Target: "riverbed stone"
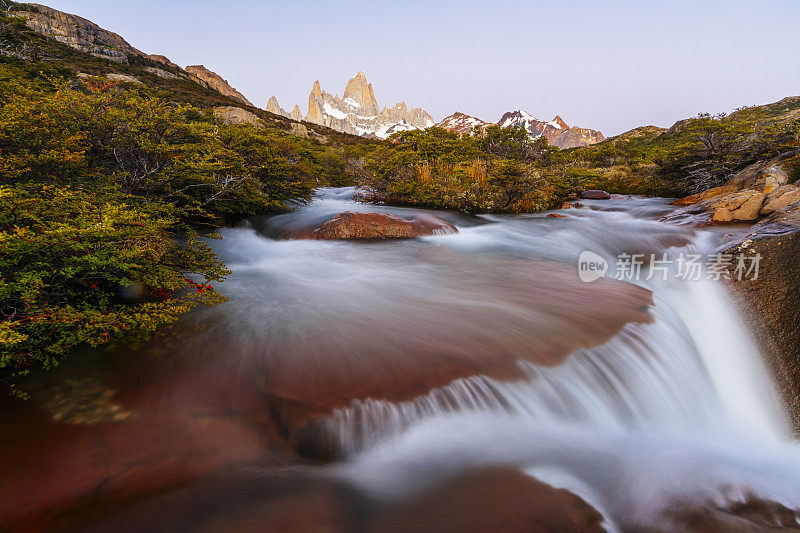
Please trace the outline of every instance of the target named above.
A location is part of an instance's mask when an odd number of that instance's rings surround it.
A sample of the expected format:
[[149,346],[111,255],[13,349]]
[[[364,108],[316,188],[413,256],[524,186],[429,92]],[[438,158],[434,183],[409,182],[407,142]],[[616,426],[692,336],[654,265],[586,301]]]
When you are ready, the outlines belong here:
[[421,214],[412,216],[406,219],[392,214],[379,212],[353,212],[347,211],[333,216],[321,225],[312,229],[291,230],[285,235],[290,238],[301,239],[306,238],[322,240],[394,239],[404,239],[432,235],[455,234],[459,231],[452,224],[434,215],[428,214]]
[[580,199],[603,200],[611,199],[611,194],[605,191],[599,190],[585,190],[577,194]]
[[589,283],[582,283],[574,269],[558,263],[509,262],[503,268],[503,279],[486,278],[472,295],[476,302],[507,302],[508,306],[489,311],[473,305],[453,306],[446,302],[411,299],[395,312],[390,308],[366,317],[354,312],[351,321],[339,321],[334,332],[321,327],[316,336],[300,345],[281,347],[283,356],[263,374],[262,392],[283,433],[303,456],[327,460],[340,455],[334,421],[328,418],[334,410],[353,406],[355,402],[370,400],[398,403],[411,400],[459,379],[474,376],[485,376],[504,381],[527,379],[528,375],[520,360],[546,367],[561,365],[574,350],[600,345],[615,336],[627,323],[651,323],[652,293],[642,287],[608,278]]

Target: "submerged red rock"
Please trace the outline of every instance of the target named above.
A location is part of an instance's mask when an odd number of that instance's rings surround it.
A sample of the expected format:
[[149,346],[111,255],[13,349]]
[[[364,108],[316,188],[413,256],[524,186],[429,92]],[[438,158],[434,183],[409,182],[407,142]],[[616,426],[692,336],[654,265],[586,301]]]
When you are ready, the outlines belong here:
[[630,322],[649,323],[652,298],[649,289],[607,278],[588,284],[581,282],[573,270],[559,264],[510,262],[505,267],[509,277],[499,280],[483,280],[476,288],[472,299],[457,302],[409,296],[401,308],[386,304],[380,312],[358,313],[338,322],[333,331],[321,325],[315,336],[300,343],[277,346],[282,356],[272,360],[265,372],[263,392],[286,436],[308,456],[327,458],[336,454],[335,444],[327,441],[319,421],[335,409],[350,406],[354,400],[374,399],[395,402],[407,401],[460,378],[481,375],[503,380],[521,379],[526,375],[518,361],[525,360],[541,366],[558,366],[576,349],[604,344]]
[[581,199],[587,199],[600,200],[611,199],[611,195],[607,192],[600,190],[584,190],[579,193],[578,196]]
[[336,215],[317,228],[288,234],[290,238],[301,238],[327,240],[373,239],[395,239],[412,238],[430,235],[456,233],[457,229],[453,225],[438,217],[428,214],[417,215],[409,219],[402,218],[388,213],[374,212],[353,212],[347,211]]

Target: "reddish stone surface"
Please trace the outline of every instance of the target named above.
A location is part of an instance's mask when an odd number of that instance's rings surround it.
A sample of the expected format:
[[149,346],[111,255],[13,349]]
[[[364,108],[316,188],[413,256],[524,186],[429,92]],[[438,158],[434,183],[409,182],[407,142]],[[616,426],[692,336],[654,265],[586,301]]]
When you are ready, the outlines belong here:
[[[406,499],[377,501],[344,480],[338,481],[307,469],[290,472],[243,472],[236,476],[227,476],[136,504],[125,510],[89,522],[89,531],[157,531],[246,532],[277,531],[290,533],[311,531],[330,532],[362,531],[366,533],[423,532],[482,532],[491,531],[514,532],[602,532],[600,514],[580,498],[564,490],[556,489],[510,468],[488,468],[462,474],[432,489]],[[62,527],[77,523],[74,519],[60,522]]]
[[408,220],[392,214],[375,212],[343,212],[331,218],[317,228],[297,231],[288,231],[287,237],[297,239],[343,240],[360,239],[395,239],[412,238],[437,234],[456,233],[457,229],[451,224],[434,215],[426,214],[416,215]]
[[[543,366],[559,365],[576,349],[603,344],[630,322],[650,323],[649,309],[653,301],[650,291],[637,286],[605,278],[590,284],[582,283],[573,270],[560,264],[518,264],[510,283],[484,281],[483,286],[489,292],[480,295],[515,307],[507,319],[498,313],[469,308],[459,310],[443,304],[439,315],[435,305],[428,305],[418,316],[405,314],[372,325],[369,317],[355,317],[352,323],[340,321],[329,335],[323,327],[317,336],[294,346],[281,347],[282,357],[271,362],[263,380],[263,392],[284,433],[294,445],[309,439],[319,445],[320,429],[313,422],[337,408],[349,406],[353,400],[370,398],[397,402],[406,401],[463,377],[483,375],[502,380],[520,379],[525,375],[517,362],[521,359]],[[504,336],[492,327],[494,319],[502,330],[525,332]],[[475,312],[483,316],[483,324],[476,328]]]
[[577,194],[580,199],[585,199],[600,200],[611,199],[611,195],[605,191],[597,190],[584,190]]
[[421,532],[522,532],[533,533],[556,532],[598,532],[605,531],[601,525],[603,516],[582,499],[567,491],[556,489],[518,471],[507,468],[490,468],[458,476],[443,486],[389,509],[373,530],[377,532],[398,533],[410,531]]

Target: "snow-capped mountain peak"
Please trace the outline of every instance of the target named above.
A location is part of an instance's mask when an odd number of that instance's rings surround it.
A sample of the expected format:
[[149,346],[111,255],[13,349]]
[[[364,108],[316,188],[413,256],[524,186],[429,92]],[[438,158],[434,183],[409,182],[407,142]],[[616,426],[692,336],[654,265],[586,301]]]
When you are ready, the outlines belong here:
[[474,133],[476,127],[482,131],[491,124],[475,117],[460,112],[456,112],[436,124],[436,127],[440,127],[457,133],[461,135]]
[[[348,80],[342,98],[322,90],[317,80],[314,85],[308,99],[308,111],[304,120],[347,133],[385,138],[395,132],[426,128],[435,125],[432,117],[421,108],[408,108],[405,102],[400,102],[391,107],[379,108],[373,88],[361,70],[356,75]],[[280,110],[276,100],[270,104],[273,109]]]

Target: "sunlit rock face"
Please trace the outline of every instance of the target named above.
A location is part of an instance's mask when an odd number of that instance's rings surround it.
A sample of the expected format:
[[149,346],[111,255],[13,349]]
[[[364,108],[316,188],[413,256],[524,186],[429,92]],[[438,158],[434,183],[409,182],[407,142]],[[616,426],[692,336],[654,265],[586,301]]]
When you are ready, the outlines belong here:
[[193,66],[187,66],[185,70],[190,74],[195,76],[201,80],[214,90],[225,96],[228,96],[250,106],[255,107],[251,102],[219,75],[211,71],[202,65],[195,65]]

